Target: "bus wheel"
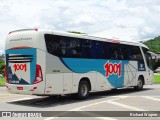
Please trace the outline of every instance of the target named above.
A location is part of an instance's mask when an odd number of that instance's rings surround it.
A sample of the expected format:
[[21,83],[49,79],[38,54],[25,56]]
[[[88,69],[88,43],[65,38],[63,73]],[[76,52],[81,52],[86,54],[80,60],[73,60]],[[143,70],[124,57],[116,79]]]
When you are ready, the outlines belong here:
[[89,95],[89,85],[87,81],[81,81],[79,84],[78,92],[77,97],[80,99],[86,99]]
[[142,90],[143,88],[143,79],[140,77],[138,80],[137,86],[134,87],[135,90]]

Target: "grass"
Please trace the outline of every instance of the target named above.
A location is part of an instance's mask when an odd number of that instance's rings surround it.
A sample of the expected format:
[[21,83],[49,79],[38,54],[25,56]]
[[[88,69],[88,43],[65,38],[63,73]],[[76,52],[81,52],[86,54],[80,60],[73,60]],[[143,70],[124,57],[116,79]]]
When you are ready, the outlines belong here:
[[5,84],[5,78],[0,78],[0,86],[4,86]]
[[160,84],[160,75],[154,75],[154,78],[153,83],[158,84]]

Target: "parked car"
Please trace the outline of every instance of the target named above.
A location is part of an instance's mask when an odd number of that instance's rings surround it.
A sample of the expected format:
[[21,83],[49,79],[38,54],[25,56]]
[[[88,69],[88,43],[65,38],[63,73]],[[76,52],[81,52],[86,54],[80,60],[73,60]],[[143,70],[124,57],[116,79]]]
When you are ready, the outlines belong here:
[[156,73],[160,72],[160,67],[159,67],[155,70],[155,74]]
[[4,75],[0,74],[0,78],[4,77],[2,76]]

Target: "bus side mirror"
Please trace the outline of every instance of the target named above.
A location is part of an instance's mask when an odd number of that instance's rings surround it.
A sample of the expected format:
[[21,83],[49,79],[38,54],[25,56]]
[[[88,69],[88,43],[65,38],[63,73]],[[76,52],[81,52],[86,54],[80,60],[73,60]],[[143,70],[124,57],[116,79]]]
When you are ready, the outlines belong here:
[[154,52],[149,52],[151,55],[152,62],[158,62],[158,59],[157,54],[153,53]]
[[158,58],[156,54],[152,57],[153,62],[158,62]]
[[153,53],[154,52],[149,52],[151,56],[153,68],[154,72],[159,66],[158,65],[158,59],[157,54]]

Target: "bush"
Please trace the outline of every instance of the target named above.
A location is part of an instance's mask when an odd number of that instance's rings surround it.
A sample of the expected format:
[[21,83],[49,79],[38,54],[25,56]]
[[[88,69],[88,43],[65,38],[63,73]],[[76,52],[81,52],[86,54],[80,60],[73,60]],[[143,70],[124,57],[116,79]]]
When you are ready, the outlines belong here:
[[0,60],[0,73],[4,75],[5,65],[4,61],[2,60]]

